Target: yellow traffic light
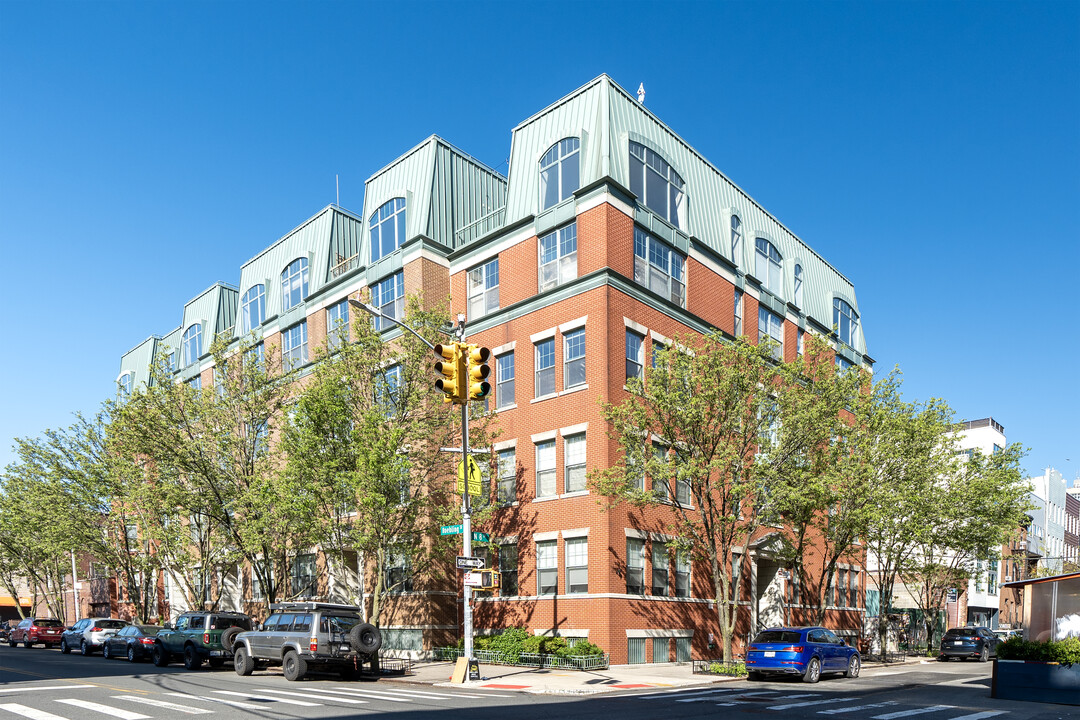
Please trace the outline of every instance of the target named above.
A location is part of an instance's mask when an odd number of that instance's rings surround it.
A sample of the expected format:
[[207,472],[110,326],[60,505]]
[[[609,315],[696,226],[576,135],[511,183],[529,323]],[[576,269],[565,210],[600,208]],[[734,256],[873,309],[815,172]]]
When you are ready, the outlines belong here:
[[464,402],[463,384],[465,380],[465,359],[461,344],[456,343],[445,345],[440,344],[435,346],[435,352],[444,359],[435,363],[435,370],[443,376],[436,380],[435,387],[446,395],[445,401],[460,404]]
[[468,400],[482,400],[490,393],[491,387],[486,380],[491,371],[488,362],[491,354],[488,348],[475,345],[467,345],[468,357]]

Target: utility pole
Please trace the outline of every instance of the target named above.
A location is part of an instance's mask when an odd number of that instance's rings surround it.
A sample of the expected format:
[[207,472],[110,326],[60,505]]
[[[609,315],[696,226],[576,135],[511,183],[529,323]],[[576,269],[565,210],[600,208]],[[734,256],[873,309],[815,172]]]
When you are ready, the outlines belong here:
[[[462,461],[465,466],[465,480],[462,490],[463,544],[463,557],[472,557],[471,504],[471,498],[469,493],[468,472],[470,455],[469,438],[469,410],[467,378],[462,378],[465,400],[461,405],[462,439]],[[464,655],[470,661],[474,659],[473,648],[472,586],[464,585],[463,629],[464,633]],[[459,314],[456,332],[457,340],[462,346],[464,343],[464,316]]]

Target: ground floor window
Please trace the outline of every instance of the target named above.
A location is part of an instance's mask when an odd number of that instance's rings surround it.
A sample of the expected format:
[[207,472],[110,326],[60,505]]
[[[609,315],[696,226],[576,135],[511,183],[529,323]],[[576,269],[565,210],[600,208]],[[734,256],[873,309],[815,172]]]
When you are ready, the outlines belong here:
[[423,645],[422,630],[416,629],[403,629],[381,628],[382,642],[382,647],[388,649],[411,651],[423,651]]
[[652,638],[652,663],[666,663],[670,661],[670,638]]
[[642,664],[646,663],[646,638],[628,638],[628,664]]
[[691,637],[681,637],[675,639],[676,662],[683,663],[687,663],[691,661]]

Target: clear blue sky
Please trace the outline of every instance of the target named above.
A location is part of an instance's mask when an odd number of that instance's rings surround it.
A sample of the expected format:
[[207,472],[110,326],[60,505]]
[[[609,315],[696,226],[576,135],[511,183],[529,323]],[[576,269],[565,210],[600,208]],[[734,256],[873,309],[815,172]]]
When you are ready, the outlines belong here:
[[1074,307],[1080,251],[1080,2],[637,3],[69,2],[0,0],[0,242],[8,299],[0,321],[5,352],[0,355],[0,467],[12,461],[11,438],[69,424],[76,409],[91,413],[113,390],[122,354],[149,336],[178,326],[184,303],[217,280],[238,283],[241,264],[335,199],[335,174],[340,174],[342,206],[360,212],[365,178],[434,132],[504,173],[514,125],[603,72],[632,92],[644,81],[649,108],[855,283],[868,347],[880,374],[901,366],[908,399],[944,397],[965,420],[992,416],[1005,426],[1008,439],[1029,446],[1028,472],[1054,465],[1072,480],[1080,471],[1080,324]]

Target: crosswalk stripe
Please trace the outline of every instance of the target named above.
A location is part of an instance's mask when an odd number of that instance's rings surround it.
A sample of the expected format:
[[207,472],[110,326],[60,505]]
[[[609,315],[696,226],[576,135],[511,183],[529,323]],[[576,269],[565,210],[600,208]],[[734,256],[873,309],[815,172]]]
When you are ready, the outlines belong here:
[[928,707],[874,716],[871,720],[892,720],[899,718],[951,709],[955,709],[955,706],[947,705],[936,705]]
[[[407,697],[427,697],[445,699],[457,697],[482,697],[480,696],[469,696],[462,693],[439,693],[415,690],[393,689],[395,690],[375,691],[362,690],[365,692],[372,692],[406,696]],[[342,688],[352,691],[359,691],[352,688]]]
[[58,690],[77,689],[95,687],[94,685],[82,684],[75,684],[71,685],[52,686],[42,687],[30,687],[4,688],[0,689],[0,694],[5,694],[9,693],[33,691],[41,691]]
[[304,701],[279,698],[271,696],[231,691],[216,690],[215,693],[227,695],[241,697],[246,699],[261,700],[308,707],[320,706],[320,703],[313,703]]
[[981,720],[985,718],[993,717],[1004,713],[1006,711],[984,711],[975,713],[956,717],[950,720]]
[[880,703],[876,703],[852,707],[840,708],[818,711],[818,714],[840,714],[887,706],[890,705],[896,704],[895,701],[887,701]]
[[212,714],[213,711],[207,709],[187,706],[147,697],[128,695],[111,696],[115,699],[126,700],[151,706],[188,714]]
[[359,696],[379,700],[387,700],[395,702],[412,702],[412,699],[394,697],[369,691],[351,690],[347,691],[341,690],[324,689],[320,688],[319,692],[352,697]]
[[0,705],[1,710],[34,720],[66,720],[65,718],[42,710],[39,710],[15,703],[5,703]]
[[[739,691],[736,689],[723,689],[721,690],[714,690],[688,693],[674,700],[677,702],[695,702],[708,700],[709,696],[713,696],[721,694],[726,694]],[[670,696],[639,696],[648,699],[671,699]]]
[[144,715],[140,713],[128,711],[97,703],[73,698],[56,699],[58,702],[105,714],[123,720],[147,720],[152,716]]
[[346,697],[340,697],[333,695],[315,693],[324,691],[302,692],[298,692],[274,689],[260,688],[261,692],[271,693],[327,701],[334,701],[349,704],[367,704],[366,700],[351,699]]
[[244,709],[263,710],[267,706],[264,704],[259,704],[247,703],[220,698],[197,696],[185,693],[175,692],[167,693],[167,695],[185,698],[189,700],[202,700],[210,702],[219,703],[228,705]]
[[826,704],[833,704],[853,701],[857,698],[827,698],[801,702],[784,704],[768,707],[769,710],[784,710]]

